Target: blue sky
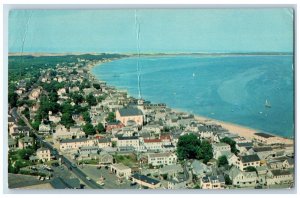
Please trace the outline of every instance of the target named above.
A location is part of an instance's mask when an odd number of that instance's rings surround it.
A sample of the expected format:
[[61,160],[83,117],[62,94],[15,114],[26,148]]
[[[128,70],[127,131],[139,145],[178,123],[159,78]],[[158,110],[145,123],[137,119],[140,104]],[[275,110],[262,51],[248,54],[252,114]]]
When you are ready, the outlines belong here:
[[[275,8],[273,9],[155,9],[143,9],[137,10],[137,14],[140,25],[140,46],[141,52],[293,52],[293,9]],[[10,12],[9,19],[9,52],[21,52],[23,47],[24,52],[136,52],[137,39],[136,38],[135,11],[132,9],[124,9],[122,10],[14,10]]]

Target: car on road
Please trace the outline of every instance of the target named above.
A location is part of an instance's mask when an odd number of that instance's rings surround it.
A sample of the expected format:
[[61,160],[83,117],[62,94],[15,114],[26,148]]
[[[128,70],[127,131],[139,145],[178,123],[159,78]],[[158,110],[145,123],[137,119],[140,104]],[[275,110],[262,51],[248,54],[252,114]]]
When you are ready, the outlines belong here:
[[78,168],[77,167],[75,163],[73,163],[70,165],[74,168]]
[[88,177],[85,178],[89,181],[92,180]]
[[138,185],[137,184],[137,182],[133,182],[129,185],[132,186]]

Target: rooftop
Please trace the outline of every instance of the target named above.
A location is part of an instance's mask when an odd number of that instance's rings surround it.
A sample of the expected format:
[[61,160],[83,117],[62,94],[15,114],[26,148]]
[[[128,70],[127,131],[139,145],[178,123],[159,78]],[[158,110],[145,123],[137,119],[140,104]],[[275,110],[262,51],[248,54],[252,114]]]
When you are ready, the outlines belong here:
[[288,170],[271,170],[271,171],[274,176],[289,175],[292,173]]
[[79,138],[77,139],[63,139],[62,138],[61,143],[67,143],[80,142],[85,141],[88,139],[86,138]]
[[121,164],[112,164],[111,167],[114,167],[112,168],[120,170],[124,170],[131,169],[129,167],[124,165],[120,163]]
[[155,185],[159,183],[160,183],[160,181],[155,179],[153,179],[144,175],[143,175],[136,173],[133,175],[131,176],[136,179],[144,182],[150,184]]
[[172,153],[151,153],[147,155],[151,158],[156,157],[170,157],[168,156],[172,155]]
[[136,108],[129,107],[131,108],[123,108],[118,110],[121,116],[136,116],[143,115],[142,111]]
[[267,138],[274,137],[274,136],[269,134],[263,133],[255,133],[255,135],[265,138]]
[[241,156],[240,158],[243,163],[253,162],[258,161],[260,161],[260,159],[257,154],[255,154],[251,155]]
[[118,140],[136,140],[140,137],[134,136],[128,136],[124,137],[118,137]]
[[270,147],[255,147],[257,148],[253,148],[253,151],[258,152],[272,151],[273,149]]

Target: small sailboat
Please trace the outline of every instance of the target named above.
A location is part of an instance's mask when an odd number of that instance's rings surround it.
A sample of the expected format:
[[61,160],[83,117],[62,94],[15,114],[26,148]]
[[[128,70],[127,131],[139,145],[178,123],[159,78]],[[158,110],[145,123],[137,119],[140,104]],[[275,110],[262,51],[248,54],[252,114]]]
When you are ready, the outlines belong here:
[[195,73],[193,73],[193,77],[195,77]]
[[266,108],[271,108],[271,104],[269,103],[267,99],[266,98],[265,105]]

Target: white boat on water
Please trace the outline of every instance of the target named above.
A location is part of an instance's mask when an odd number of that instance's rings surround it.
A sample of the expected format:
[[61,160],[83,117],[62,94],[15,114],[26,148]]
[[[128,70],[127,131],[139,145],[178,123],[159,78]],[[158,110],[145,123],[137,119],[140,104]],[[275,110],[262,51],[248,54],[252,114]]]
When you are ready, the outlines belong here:
[[271,104],[269,103],[267,99],[266,99],[265,103],[265,107],[270,108],[271,108]]

